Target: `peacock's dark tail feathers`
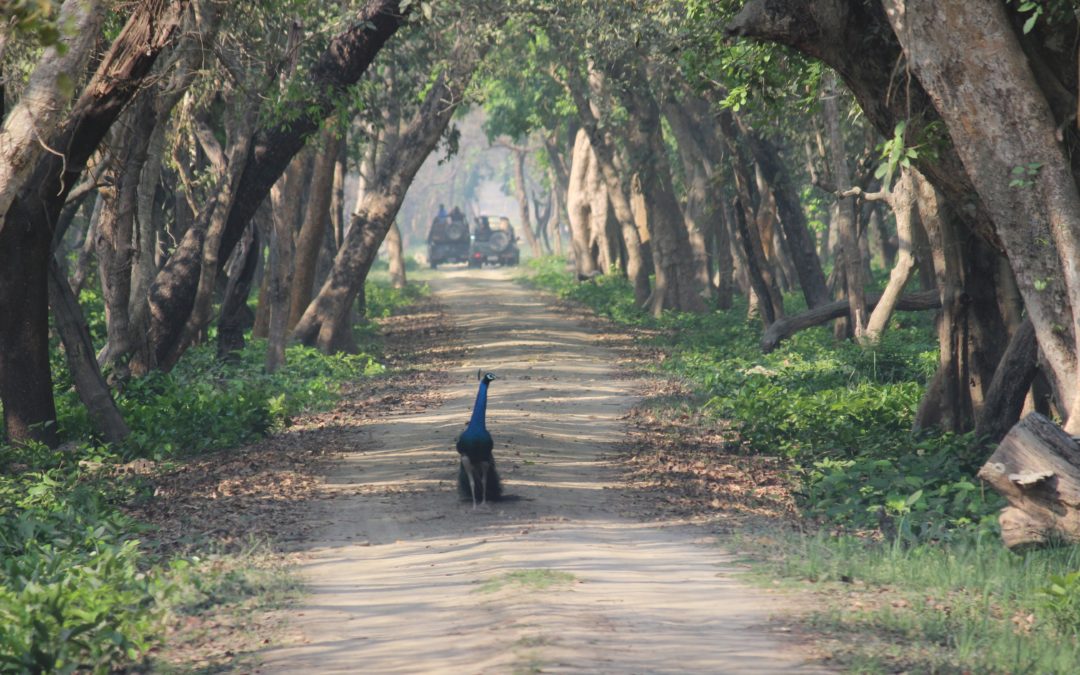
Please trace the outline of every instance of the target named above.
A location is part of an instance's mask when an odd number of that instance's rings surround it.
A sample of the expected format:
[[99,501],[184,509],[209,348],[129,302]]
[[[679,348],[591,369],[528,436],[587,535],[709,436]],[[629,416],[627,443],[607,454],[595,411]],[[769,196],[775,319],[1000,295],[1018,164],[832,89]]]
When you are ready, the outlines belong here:
[[[486,501],[500,501],[503,496],[500,478],[495,468],[494,461],[489,464]],[[472,496],[468,479],[464,465],[459,463],[459,468],[457,484],[459,497],[462,501],[472,501]],[[482,483],[478,468],[474,467],[477,473],[475,477],[477,489],[477,502],[483,501],[480,493]]]

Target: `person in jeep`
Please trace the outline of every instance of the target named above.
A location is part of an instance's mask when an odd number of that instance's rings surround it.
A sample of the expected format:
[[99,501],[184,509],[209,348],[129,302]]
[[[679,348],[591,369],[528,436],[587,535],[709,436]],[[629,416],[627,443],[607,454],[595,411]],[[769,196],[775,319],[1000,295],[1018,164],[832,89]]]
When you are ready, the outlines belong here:
[[451,212],[447,214],[444,206],[440,204],[439,212],[433,220],[428,235],[428,258],[430,266],[433,270],[440,264],[446,262],[467,262],[469,258],[470,242],[468,222],[459,208],[455,206]]

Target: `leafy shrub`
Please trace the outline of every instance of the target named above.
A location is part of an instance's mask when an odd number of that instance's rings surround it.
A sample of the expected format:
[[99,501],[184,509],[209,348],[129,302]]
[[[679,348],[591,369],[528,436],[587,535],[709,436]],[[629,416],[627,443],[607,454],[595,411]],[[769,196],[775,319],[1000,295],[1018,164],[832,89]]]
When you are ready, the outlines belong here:
[[1074,571],[1066,573],[1050,575],[1047,584],[1038,590],[1043,612],[1058,631],[1065,635],[1074,637],[1080,634],[1080,571]]
[[170,591],[148,567],[137,541],[129,535],[137,528],[109,503],[116,493],[111,487],[82,473],[78,462],[111,459],[105,450],[84,447],[73,455],[58,453],[36,445],[15,449],[1,448],[24,472],[14,476],[0,476],[0,621],[0,669],[27,672],[72,672],[78,669],[106,672],[140,657],[159,639],[161,628],[161,604]]

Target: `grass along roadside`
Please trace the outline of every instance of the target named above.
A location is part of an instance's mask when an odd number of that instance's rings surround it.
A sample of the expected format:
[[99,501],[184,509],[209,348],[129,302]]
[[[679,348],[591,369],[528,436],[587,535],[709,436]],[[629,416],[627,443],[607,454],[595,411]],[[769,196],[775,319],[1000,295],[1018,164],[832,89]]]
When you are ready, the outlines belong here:
[[815,607],[793,627],[809,636],[833,663],[854,672],[992,672],[1073,673],[1080,657],[1080,549],[1070,546],[1015,555],[1000,545],[995,517],[1001,501],[973,478],[982,457],[965,437],[910,434],[915,407],[938,359],[928,316],[899,316],[883,343],[873,351],[834,342],[825,328],[803,332],[768,356],[757,350],[760,323],[746,321],[746,306],[700,315],[667,314],[655,320],[634,308],[631,289],[617,276],[577,284],[560,260],[535,261],[523,282],[548,290],[603,317],[612,331],[631,334],[636,367],[651,369],[661,382],[633,414],[628,465],[634,487],[656,488],[657,509],[695,515],[731,535],[731,545],[746,553],[756,579],[770,585],[779,581],[807,595]]
[[[0,447],[0,626],[0,672],[113,672],[155,659],[155,669],[186,671],[217,669],[268,637],[248,630],[243,618],[294,593],[286,559],[267,544],[281,524],[269,518],[263,530],[245,527],[257,519],[286,512],[297,500],[310,499],[317,481],[311,476],[319,454],[289,440],[293,430],[335,407],[343,394],[362,411],[365,399],[354,390],[356,382],[387,379],[380,362],[388,360],[371,327],[361,327],[361,343],[375,348],[366,355],[330,358],[300,347],[289,348],[289,365],[273,377],[262,373],[262,347],[256,340],[233,361],[222,365],[206,349],[193,349],[173,372],[130,383],[118,398],[134,433],[123,447],[104,447],[89,438],[84,414],[68,399],[67,383],[58,376],[60,428],[67,443],[58,451],[38,446]],[[421,286],[398,292],[375,282],[369,285],[368,306],[376,316],[390,316],[427,294]],[[87,308],[92,324],[101,324],[100,307],[89,297]]]

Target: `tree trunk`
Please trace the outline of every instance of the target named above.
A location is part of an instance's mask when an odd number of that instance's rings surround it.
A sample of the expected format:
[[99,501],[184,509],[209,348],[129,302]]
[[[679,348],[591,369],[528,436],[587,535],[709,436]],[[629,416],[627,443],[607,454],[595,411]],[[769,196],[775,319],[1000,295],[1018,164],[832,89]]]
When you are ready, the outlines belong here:
[[96,360],[93,345],[87,325],[77,299],[72,292],[65,276],[54,258],[49,265],[49,294],[55,325],[63,343],[65,355],[74,383],[76,391],[89,413],[89,418],[96,431],[107,443],[121,444],[131,432],[114,401]]
[[268,311],[268,342],[265,368],[268,373],[276,372],[285,362],[285,350],[290,314],[290,289],[293,277],[294,249],[294,234],[300,221],[303,192],[308,184],[307,166],[310,152],[302,151],[296,155],[285,173],[271,191],[272,217],[273,227],[266,270],[268,281],[266,300]]
[[732,143],[732,166],[738,202],[735,206],[735,223],[737,238],[745,255],[746,267],[751,286],[758,301],[762,319],[767,327],[784,315],[783,298],[764,253],[759,231],[750,223],[755,223],[754,212],[749,206],[753,201],[752,187],[748,168],[738,148]]
[[[47,229],[33,227],[28,218],[10,218],[0,232],[0,305],[6,318],[0,322],[0,402],[3,406],[5,431],[8,440],[14,443],[35,441],[54,446],[58,444],[48,345],[48,302],[47,269],[37,261],[49,259],[51,235]],[[17,199],[8,214],[19,216],[20,204]]]
[[515,187],[515,197],[519,204],[520,228],[524,233],[534,257],[538,257],[542,255],[540,244],[532,229],[527,192],[525,165],[528,153],[527,149],[511,145],[510,150],[513,160]]
[[60,8],[57,25],[65,27],[61,44],[47,49],[38,62],[19,100],[7,113],[0,128],[0,229],[5,228],[6,214],[21,191],[30,184],[28,180],[38,164],[47,153],[47,148],[64,147],[45,144],[61,128],[71,95],[61,84],[61,78],[83,73],[97,44],[106,13],[105,3],[100,1],[66,0]]
[[331,125],[327,125],[321,135],[318,152],[315,157],[305,213],[296,245],[294,274],[291,288],[288,330],[292,329],[299,320],[311,299],[315,282],[316,270],[330,215],[330,208],[334,187],[334,172],[344,140]]
[[103,367],[111,367],[113,380],[121,382],[127,380],[128,372],[125,360],[133,345],[134,332],[130,320],[132,262],[137,252],[134,247],[135,221],[140,176],[147,159],[149,145],[154,126],[153,101],[149,93],[155,90],[151,89],[139,96],[119,123],[123,136],[114,150],[116,157],[106,182],[112,184],[98,191],[103,202],[97,230],[96,250],[107,324],[108,343],[99,360]]
[[694,273],[700,286],[712,296],[713,288],[712,279],[709,272],[709,259],[706,242],[707,234],[713,226],[710,222],[717,218],[717,202],[710,202],[709,169],[701,156],[699,137],[702,133],[691,120],[683,105],[671,101],[663,106],[664,114],[675,136],[685,176],[685,201],[683,213],[693,256]]
[[[630,116],[626,131],[625,140],[631,156],[632,167],[641,179],[641,186],[649,212],[655,270],[655,287],[650,298],[649,309],[654,316],[658,316],[665,310],[700,312],[705,309],[701,288],[690,266],[683,263],[692,259],[689,238],[671,180],[671,172],[661,131],[659,107],[649,89],[643,68],[639,66],[634,73],[635,86],[620,90],[620,99]],[[593,71],[593,80],[599,72]]]
[[913,230],[912,221],[917,215],[915,190],[911,173],[915,169],[905,169],[899,179],[885,198],[895,215],[898,243],[895,264],[890,274],[890,278],[881,299],[871,313],[868,320],[863,341],[868,344],[876,344],[880,339],[894,311],[896,302],[913,274],[915,266],[913,250]]
[[[259,129],[255,134],[236,192],[237,198],[223,232],[219,260],[222,264],[228,259],[251,219],[289,163],[347,93],[348,88],[360,79],[381,49],[405,22],[406,15],[416,3],[404,10],[399,9],[400,0],[370,0],[357,11],[356,19],[346,30],[334,37],[307,74],[313,98],[296,107],[300,115],[288,124]],[[170,274],[159,275],[152,289],[152,304],[161,307],[175,304],[173,298],[193,297],[198,281],[198,271],[185,260],[171,266]],[[158,335],[177,334],[187,319],[180,306],[181,314],[154,313],[150,331]]]
[[223,297],[218,323],[217,355],[220,360],[229,359],[229,355],[242,350],[245,344],[245,331],[253,326],[255,317],[247,302],[255,276],[261,252],[261,243],[258,229],[253,222],[249,225],[247,235],[241,241],[229,277]]
[[590,164],[594,161],[587,135],[584,129],[579,129],[576,136],[570,173],[568,181],[567,202],[568,215],[571,232],[571,242],[575,263],[577,278],[591,277],[599,271],[596,262],[590,250],[589,227],[591,203],[588,184],[588,178],[590,171]]
[[602,101],[608,97],[601,78],[591,76],[588,83],[578,81],[578,73],[574,72],[568,89],[574,101],[582,127],[592,151],[593,161],[597,162],[616,218],[619,223],[627,253],[626,273],[634,288],[635,300],[639,306],[644,306],[650,295],[648,272],[643,255],[643,243],[626,188],[615,164],[615,151],[599,124],[598,111],[590,101],[587,93],[591,89],[594,96]]
[[[836,264],[842,267],[846,286],[845,291],[850,306],[849,317],[850,327],[857,341],[864,342],[866,338],[867,311],[865,297],[866,282],[864,278],[858,238],[854,199],[850,197],[838,197],[837,218],[834,224],[837,230],[839,247]],[[846,149],[840,125],[838,98],[839,94],[834,76],[830,73],[827,77],[822,99],[823,118],[829,141],[830,171],[834,186],[842,194],[852,186]]]
[[67,155],[44,154],[32,166],[24,187],[3,212],[3,222],[0,226],[0,261],[0,316],[21,318],[17,321],[0,321],[0,400],[5,410],[6,431],[11,441],[38,439],[51,444],[57,442],[47,339],[48,273],[53,229],[68,195],[103,138],[150,71],[158,54],[167,46],[188,3],[182,2],[149,2],[136,7],[56,133],[50,136],[43,146],[67,149]]
[[396,220],[391,226],[386,237],[386,242],[389,261],[389,276],[392,287],[396,289],[406,288],[407,283],[402,236]]
[[745,261],[751,285],[758,300],[758,305],[764,325],[768,327],[783,316],[782,307],[775,298],[774,286],[758,238],[757,230],[748,224],[747,211],[742,202],[742,198],[738,198],[734,206],[734,218],[736,226],[737,237],[745,254]]
[[1016,329],[1002,358],[989,387],[975,427],[975,436],[988,443],[997,443],[1019,419],[1028,393],[1038,372],[1038,347],[1031,319],[1026,319]]
[[[848,311],[848,300],[840,300],[780,319],[768,327],[760,341],[760,347],[764,353],[769,353],[777,348],[781,342],[798,332],[845,316]],[[930,290],[903,296],[897,299],[894,305],[894,311],[922,311],[941,308],[941,301],[937,291]],[[867,299],[868,307],[872,309],[877,305],[882,296],[878,294],[868,294]]]

